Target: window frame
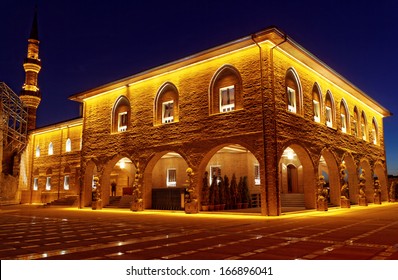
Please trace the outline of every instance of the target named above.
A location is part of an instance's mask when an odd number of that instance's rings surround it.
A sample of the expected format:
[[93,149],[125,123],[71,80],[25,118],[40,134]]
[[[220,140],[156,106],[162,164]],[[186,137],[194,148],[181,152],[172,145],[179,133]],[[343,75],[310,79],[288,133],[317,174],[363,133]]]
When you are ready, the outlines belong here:
[[[173,123],[174,121],[174,100],[170,100],[168,101],[162,102],[162,124]],[[165,117],[166,110],[166,106],[172,104],[172,110],[171,108],[172,115],[168,117]],[[170,110],[169,108],[168,110]]]
[[314,121],[318,123],[322,122],[321,121],[321,117],[320,119],[321,114],[320,109],[320,102],[314,99],[313,100],[313,107]]
[[51,189],[51,176],[47,176],[46,179],[46,191],[50,191]]
[[166,186],[169,187],[176,187],[177,185],[177,175],[176,168],[167,168],[166,175]]
[[332,108],[328,106],[325,106],[325,115],[326,119],[325,122],[327,127],[333,128],[333,121]]
[[261,185],[261,180],[260,169],[260,165],[258,164],[254,164],[254,182],[255,186],[257,186]]
[[340,114],[341,122],[341,130],[343,133],[347,133],[347,124],[346,115],[344,114]]
[[38,179],[40,178],[34,177],[33,180],[33,191],[38,191]]
[[288,111],[292,113],[297,113],[297,106],[296,95],[296,91],[292,88],[288,86],[287,87],[287,91],[288,107]]
[[65,152],[71,152],[72,150],[71,140],[69,137],[66,141],[65,148]]
[[64,185],[63,183],[64,190],[69,190],[70,188],[70,175],[64,175]]
[[128,113],[127,111],[123,111],[118,113],[118,122],[117,131],[119,132],[123,132],[127,131],[128,123]]
[[[219,106],[220,113],[225,113],[236,110],[235,109],[235,85],[229,85],[231,86],[221,87],[219,90],[219,96],[220,108]],[[233,102],[231,102],[225,105],[223,105],[223,92],[225,92],[226,91],[230,101],[231,99],[229,94],[228,94],[231,89],[233,90],[233,94],[232,99],[233,97]]]

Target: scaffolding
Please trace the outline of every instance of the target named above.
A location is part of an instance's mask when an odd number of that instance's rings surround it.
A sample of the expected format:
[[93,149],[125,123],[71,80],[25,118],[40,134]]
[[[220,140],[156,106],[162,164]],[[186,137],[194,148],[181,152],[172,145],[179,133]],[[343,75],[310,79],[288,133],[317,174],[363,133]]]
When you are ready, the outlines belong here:
[[18,95],[15,94],[4,82],[0,82],[0,113],[1,117],[0,132],[0,144],[2,141],[4,151],[11,151],[19,153],[24,149],[27,143],[27,125],[28,115],[27,111],[24,107]]

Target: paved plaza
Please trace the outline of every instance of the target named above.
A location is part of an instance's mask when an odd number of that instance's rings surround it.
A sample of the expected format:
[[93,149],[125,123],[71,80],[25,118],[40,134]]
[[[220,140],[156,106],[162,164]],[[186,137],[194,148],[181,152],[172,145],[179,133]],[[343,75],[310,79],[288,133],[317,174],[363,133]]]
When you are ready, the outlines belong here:
[[183,212],[168,212],[156,211],[132,212],[128,210],[105,209],[101,210],[31,206],[2,206],[0,213],[0,256],[1,260],[41,259],[52,260],[61,259],[146,260],[178,259],[189,260],[247,260],[251,259],[286,260],[298,259],[319,260],[398,260],[398,203],[385,203],[381,205],[371,204],[367,207],[354,206],[350,209],[333,208],[326,212],[311,211],[293,212],[277,217],[270,217],[239,214],[205,213],[188,215]]

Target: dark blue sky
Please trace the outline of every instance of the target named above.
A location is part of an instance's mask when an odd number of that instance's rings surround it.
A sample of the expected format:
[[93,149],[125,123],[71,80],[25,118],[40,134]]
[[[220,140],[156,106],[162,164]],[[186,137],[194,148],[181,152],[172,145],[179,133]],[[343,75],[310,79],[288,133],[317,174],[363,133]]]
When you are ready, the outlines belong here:
[[[253,1],[249,0],[241,1],[187,1],[147,1],[37,0],[2,0],[0,4],[0,78],[18,94],[24,81],[23,60],[26,55],[26,48],[32,22],[35,3],[38,3],[40,51],[43,67],[38,79],[43,99],[38,111],[38,127],[78,116],[78,104],[67,99],[71,95],[139,72],[254,33],[274,24],[305,48],[393,113],[398,114],[396,75],[398,31],[398,1],[333,1],[329,0],[317,1]],[[389,174],[398,174],[398,125],[397,115],[385,119],[385,139]]]

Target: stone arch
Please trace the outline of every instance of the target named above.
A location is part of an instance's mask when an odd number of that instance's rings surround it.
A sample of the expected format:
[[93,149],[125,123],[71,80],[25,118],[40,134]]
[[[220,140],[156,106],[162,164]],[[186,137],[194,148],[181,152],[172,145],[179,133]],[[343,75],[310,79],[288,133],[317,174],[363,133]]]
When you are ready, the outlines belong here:
[[[212,179],[212,172],[217,171],[217,176],[221,177],[219,182],[226,177],[228,177],[230,184],[234,174],[238,183],[241,177],[243,180],[246,176],[248,185],[250,197],[249,199],[253,208],[265,215],[265,195],[264,191],[265,175],[265,169],[262,162],[249,144],[239,141],[230,141],[223,143],[219,143],[206,152],[200,162],[197,173],[198,177],[197,188],[201,195],[204,173],[208,172],[208,184],[211,185]],[[227,209],[233,209],[234,205],[232,201],[228,201],[228,195],[233,194],[229,192],[226,198],[226,205]],[[261,208],[259,207],[261,203]]]
[[[370,163],[369,162],[367,159],[362,159],[359,164],[358,177],[361,175],[361,170],[364,170],[365,172],[365,180],[366,178],[365,187],[366,187],[365,194],[366,194],[367,202],[373,202],[373,174]],[[358,193],[356,193],[356,199],[358,199]]]
[[[310,209],[316,208],[316,184],[315,169],[314,164],[309,153],[301,144],[294,142],[290,142],[285,145],[278,156],[280,168],[279,167],[280,187],[280,192],[282,192],[282,188],[284,172],[283,164],[287,165],[289,163],[293,161],[298,160],[302,168],[301,173],[299,172],[299,184],[302,184],[302,189],[304,196],[304,202],[305,208]],[[294,155],[292,156],[286,153],[288,150],[288,148],[294,151]],[[297,159],[294,157],[297,156]]]
[[[176,182],[173,186],[171,185],[168,187],[173,187],[180,188],[184,187],[187,178],[186,171],[186,168],[191,167],[196,174],[196,170],[195,166],[190,166],[188,160],[184,152],[179,150],[176,151],[171,149],[167,149],[153,154],[152,155],[144,168],[143,173],[143,192],[144,208],[152,208],[157,206],[153,204],[152,190],[160,188],[167,188],[167,179],[168,173],[170,169],[175,169],[176,178]],[[162,177],[153,178],[154,174],[157,174]]]
[[349,196],[351,205],[352,204],[357,204],[358,202],[357,195],[359,192],[358,183],[359,185],[358,176],[357,166],[354,159],[354,158],[351,153],[346,152],[343,157],[343,161],[345,164],[346,168],[346,172],[348,175]]
[[[102,173],[100,177],[101,191],[101,196],[103,203],[103,205],[107,205],[109,203],[109,199],[111,192],[111,185],[113,177],[117,176],[111,173],[116,172],[116,173],[120,172],[120,177],[122,177],[126,180],[123,180],[122,185],[119,184],[117,193],[121,195],[131,195],[131,192],[127,189],[130,188],[131,190],[135,175],[136,169],[134,161],[128,154],[124,153],[119,153],[106,162]],[[124,162],[125,166],[121,166]],[[124,192],[123,188],[126,188]]]
[[243,92],[242,79],[239,71],[232,65],[226,64],[219,68],[214,74],[211,80],[209,87],[209,106],[210,114],[214,114],[241,109],[243,108]]
[[313,87],[312,90],[312,95],[313,105],[312,103],[313,109],[313,118],[315,122],[321,123],[323,120],[323,105],[321,88],[317,82],[315,82]]
[[340,205],[340,198],[341,194],[340,179],[339,166],[338,168],[337,158],[333,152],[326,148],[324,148],[321,152],[321,156],[325,161],[326,166],[328,170],[327,172],[328,176],[327,181],[328,179],[329,187],[329,192],[330,202],[334,205]]
[[126,96],[122,95],[118,97],[113,106],[111,118],[112,121],[111,126],[111,132],[113,133],[122,132],[128,130],[130,126],[131,112],[131,108],[129,99]]
[[164,123],[178,122],[179,118],[179,93],[177,88],[174,84],[170,82],[165,82],[159,89],[156,96],[154,103],[154,124],[157,125]]
[[300,115],[303,115],[303,103],[302,88],[299,76],[298,75],[296,70],[292,67],[290,67],[287,71],[285,77],[286,95],[287,109],[289,112],[296,113]]
[[380,183],[381,193],[382,201],[388,201],[388,179],[386,174],[387,174],[385,167],[385,166],[381,161],[377,161],[374,166],[373,171],[374,169],[374,177],[377,177]]
[[335,102],[332,94],[330,90],[327,90],[325,100],[325,106],[324,104],[325,112],[325,122],[328,127],[335,128],[336,126],[336,115]]

